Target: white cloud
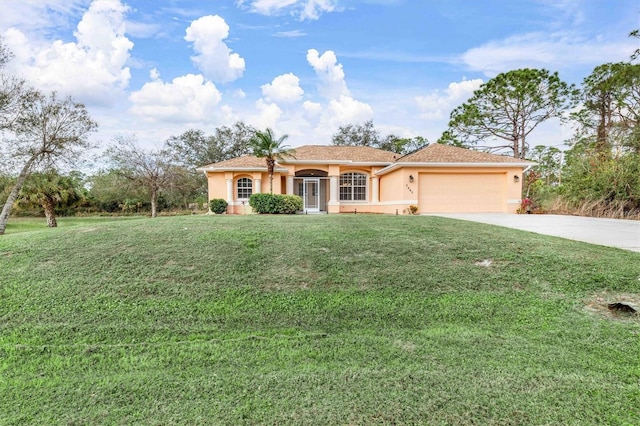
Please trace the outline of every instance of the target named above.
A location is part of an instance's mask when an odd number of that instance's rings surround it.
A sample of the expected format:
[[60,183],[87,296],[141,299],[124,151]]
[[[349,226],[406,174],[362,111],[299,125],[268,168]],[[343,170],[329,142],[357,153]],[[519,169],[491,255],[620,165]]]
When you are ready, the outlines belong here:
[[462,55],[462,60],[473,70],[482,72],[491,78],[499,73],[521,68],[549,68],[553,71],[570,68],[580,65],[626,60],[637,47],[631,39],[610,40],[601,38],[585,38],[578,35],[566,32],[546,33],[535,32],[515,36],[500,40],[491,41],[479,47],[470,49]]
[[299,15],[301,20],[307,19],[314,20],[318,20],[321,14],[327,12],[331,12],[335,10],[337,1],[333,0],[308,0],[304,5],[302,13]]
[[283,31],[273,34],[274,37],[291,38],[295,38],[299,37],[306,36],[306,33],[301,31],[302,30],[292,30],[290,31]]
[[18,1],[12,1],[10,7],[2,7],[2,19],[0,19],[0,28],[5,30],[9,28],[15,28],[27,33],[37,33],[46,34],[60,30],[68,30],[73,27],[73,19],[81,16],[86,7],[89,2],[88,0],[22,0]]
[[277,128],[277,124],[282,115],[282,110],[274,103],[266,103],[263,99],[259,99],[256,103],[256,107],[258,111],[258,115],[251,121],[258,129],[273,128]]
[[303,104],[303,108],[306,113],[310,116],[319,116],[322,111],[323,108],[321,104],[309,101],[305,101]]
[[162,25],[158,23],[147,23],[136,21],[127,20],[126,24],[127,30],[127,34],[135,37],[144,38],[151,38],[155,36],[162,31]]
[[186,30],[185,40],[193,43],[194,51],[199,54],[191,57],[192,61],[204,74],[208,78],[216,82],[231,82],[241,77],[245,69],[245,60],[237,53],[232,53],[231,49],[223,42],[229,35],[229,28],[224,19],[217,15],[208,15],[195,20],[191,24]]
[[334,131],[340,126],[352,123],[361,123],[372,118],[373,114],[372,108],[367,104],[345,95],[341,95],[337,99],[333,99],[329,102],[327,107],[323,112],[320,122],[320,127],[328,128]]
[[9,48],[15,53],[15,59],[11,65],[11,71],[23,76],[37,87],[46,90],[56,90],[66,94],[70,94],[88,103],[109,104],[122,94],[117,89],[123,89],[127,87],[130,77],[129,67],[125,67],[133,44],[125,35],[124,15],[129,9],[118,0],[110,1],[95,0],[84,14],[74,34],[78,42],[65,43],[59,39],[50,44],[39,44],[29,39],[26,34],[15,28],[8,29],[4,34]]
[[190,74],[173,79],[171,83],[165,83],[161,80],[156,70],[152,70],[151,75],[152,81],[145,84],[139,91],[133,92],[130,96],[130,100],[133,104],[130,110],[133,114],[154,121],[185,122],[185,123],[202,121],[210,118],[214,114],[221,99],[220,93],[213,83],[205,80],[203,76]]
[[478,89],[483,82],[481,79],[475,79],[473,80],[464,80],[460,82],[453,82],[449,84],[448,88],[443,91],[437,90],[425,96],[416,96],[415,100],[421,113],[421,117],[430,120],[440,120],[446,118],[454,108],[463,103],[472,96],[474,91]]
[[155,68],[153,68],[150,72],[150,78],[152,81],[156,81],[160,79],[160,75],[159,71]]
[[318,90],[320,95],[326,98],[335,99],[341,96],[351,96],[345,81],[345,74],[342,65],[338,63],[334,51],[327,51],[320,56],[316,49],[309,49],[306,57],[308,62],[314,69],[320,81],[318,85]]
[[263,95],[269,100],[276,102],[289,103],[300,101],[304,93],[303,89],[299,85],[300,79],[292,73],[277,76],[270,84],[266,84],[261,87]]
[[[323,13],[337,11],[337,0],[251,0],[250,7],[253,12],[269,16],[287,12],[301,20],[317,20]],[[246,1],[238,1],[238,5],[243,5]]]
[[314,68],[318,82],[318,96],[326,99],[322,102],[306,100],[300,104],[306,92],[300,86],[300,79],[292,73],[284,74],[274,78],[272,82],[261,87],[263,96],[255,105],[257,113],[251,120],[252,124],[258,128],[271,127],[298,139],[297,142],[326,144],[339,126],[350,123],[361,123],[373,117],[373,109],[367,103],[354,99],[347,87],[344,72],[333,51],[328,51],[321,55],[315,49],[310,49],[307,54],[308,63]]
[[252,10],[258,13],[266,15],[270,15],[280,10],[296,4],[299,0],[255,0],[251,2],[251,6]]

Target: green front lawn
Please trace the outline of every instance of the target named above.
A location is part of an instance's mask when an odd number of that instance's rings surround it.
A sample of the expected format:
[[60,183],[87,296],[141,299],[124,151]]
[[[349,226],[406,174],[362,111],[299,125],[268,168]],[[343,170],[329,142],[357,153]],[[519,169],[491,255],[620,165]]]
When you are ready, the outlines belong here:
[[372,215],[254,216],[195,216],[82,221],[61,219],[59,229],[8,227],[8,234],[0,237],[0,424],[373,424],[640,424],[640,319],[608,312],[605,302],[640,298],[640,254],[507,229],[441,218]]

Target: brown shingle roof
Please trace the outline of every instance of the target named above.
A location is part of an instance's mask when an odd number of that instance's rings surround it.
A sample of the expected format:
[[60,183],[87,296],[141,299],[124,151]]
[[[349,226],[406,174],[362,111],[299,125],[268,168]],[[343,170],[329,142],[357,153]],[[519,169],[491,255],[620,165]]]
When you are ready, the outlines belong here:
[[[432,144],[413,153],[400,158],[395,153],[365,146],[339,146],[307,145],[295,148],[294,157],[289,157],[279,164],[285,164],[291,161],[297,162],[312,161],[323,161],[327,163],[338,162],[379,163],[395,164],[399,166],[404,163],[517,163],[521,165],[530,162],[511,157],[475,151],[468,149],[438,144]],[[221,169],[229,168],[266,169],[266,165],[264,159],[253,156],[243,156],[204,166],[198,169],[208,169],[212,168]]]
[[265,159],[247,155],[207,165],[201,167],[202,169],[214,167],[215,168],[266,168]]
[[397,163],[520,163],[518,164],[528,163],[527,161],[511,157],[476,151],[447,145],[437,144],[432,144],[413,153],[399,159]]
[[[400,155],[390,152],[370,147],[360,146],[336,146],[314,145],[306,145],[300,147],[294,148],[293,156],[277,163],[281,164],[285,164],[291,161],[297,162],[312,161],[323,161],[327,163],[338,162],[377,163],[383,163],[392,164]],[[203,166],[198,169],[223,168],[266,168],[264,159],[247,155]]]
[[393,163],[399,155],[388,151],[365,146],[336,146],[314,145],[305,145],[295,149],[293,161],[325,161],[329,162],[334,161],[349,161],[363,163]]

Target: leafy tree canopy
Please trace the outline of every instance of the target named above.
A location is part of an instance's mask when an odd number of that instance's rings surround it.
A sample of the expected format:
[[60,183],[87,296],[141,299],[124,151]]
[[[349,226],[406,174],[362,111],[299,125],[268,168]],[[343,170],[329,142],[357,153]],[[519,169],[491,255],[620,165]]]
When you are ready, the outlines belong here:
[[470,99],[451,113],[449,125],[446,135],[440,140],[454,142],[469,146],[484,142],[490,143],[484,148],[497,150],[508,149],[515,158],[526,158],[528,148],[527,137],[538,125],[551,118],[562,118],[565,111],[575,105],[577,92],[573,85],[568,85],[559,78],[557,73],[551,73],[544,69],[520,69],[498,75],[481,86]]
[[38,205],[43,208],[47,222],[48,227],[57,227],[57,222],[55,212],[56,207],[72,203],[81,199],[82,193],[78,180],[73,176],[63,176],[54,170],[46,170],[48,171],[37,173],[32,173],[27,179],[21,190],[19,198],[23,203],[28,203]]
[[173,136],[166,141],[167,148],[178,163],[190,168],[217,162],[249,154],[251,150],[250,142],[256,133],[256,129],[239,120],[230,127],[224,126],[218,127],[212,135],[206,135],[202,130],[191,129],[178,136]]
[[273,193],[273,175],[276,161],[294,155],[294,150],[283,143],[288,137],[288,135],[284,135],[279,138],[276,138],[272,129],[268,128],[264,131],[257,131],[253,138],[251,140],[251,146],[253,155],[259,158],[264,158],[267,166],[270,182],[270,193]]
[[151,217],[157,217],[157,201],[161,191],[168,189],[176,180],[176,176],[182,172],[178,169],[166,150],[149,150],[139,147],[134,138],[118,137],[114,140],[115,144],[106,151],[105,157],[115,171],[128,180],[143,188],[148,192],[151,202]]
[[428,143],[426,138],[419,136],[412,138],[402,138],[392,134],[382,137],[375,128],[372,120],[368,120],[362,124],[349,124],[339,127],[338,131],[332,136],[332,144],[335,146],[368,146],[393,152],[404,155],[414,151],[422,147]]
[[90,116],[84,105],[76,102],[70,96],[60,100],[54,91],[48,96],[36,92],[25,98],[21,98],[21,109],[19,114],[11,128],[11,137],[0,140],[0,151],[8,153],[8,157],[20,170],[17,180],[0,214],[0,235],[4,234],[11,209],[27,177],[35,166],[54,167],[61,163],[72,163],[76,160],[91,147],[88,136],[97,129],[97,124]]
[[593,143],[600,156],[610,156],[612,148],[628,147],[640,153],[640,132],[637,127],[640,117],[640,64],[634,64],[621,62],[604,64],[596,67],[591,74],[584,79],[581,92],[582,108],[571,116],[577,125],[576,132],[570,143]]

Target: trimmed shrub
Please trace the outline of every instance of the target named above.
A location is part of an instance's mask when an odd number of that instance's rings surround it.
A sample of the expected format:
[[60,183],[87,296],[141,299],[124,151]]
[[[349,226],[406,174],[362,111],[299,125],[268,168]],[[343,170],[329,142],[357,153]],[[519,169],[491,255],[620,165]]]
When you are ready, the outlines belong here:
[[298,211],[301,211],[303,207],[303,202],[301,197],[294,195],[271,194],[265,193],[260,193],[258,194],[252,194],[249,199],[249,204],[255,212],[263,214],[294,214]]
[[261,213],[275,213],[275,202],[272,194],[262,193],[258,193],[256,194],[252,194],[249,199],[249,204],[252,208],[254,212]]
[[303,202],[302,198],[296,195],[280,195],[278,196],[280,204],[280,214],[294,214],[299,211],[303,210]]
[[214,199],[210,200],[209,206],[211,211],[216,214],[222,214],[227,212],[227,210],[228,204],[226,200],[219,198],[218,199]]

